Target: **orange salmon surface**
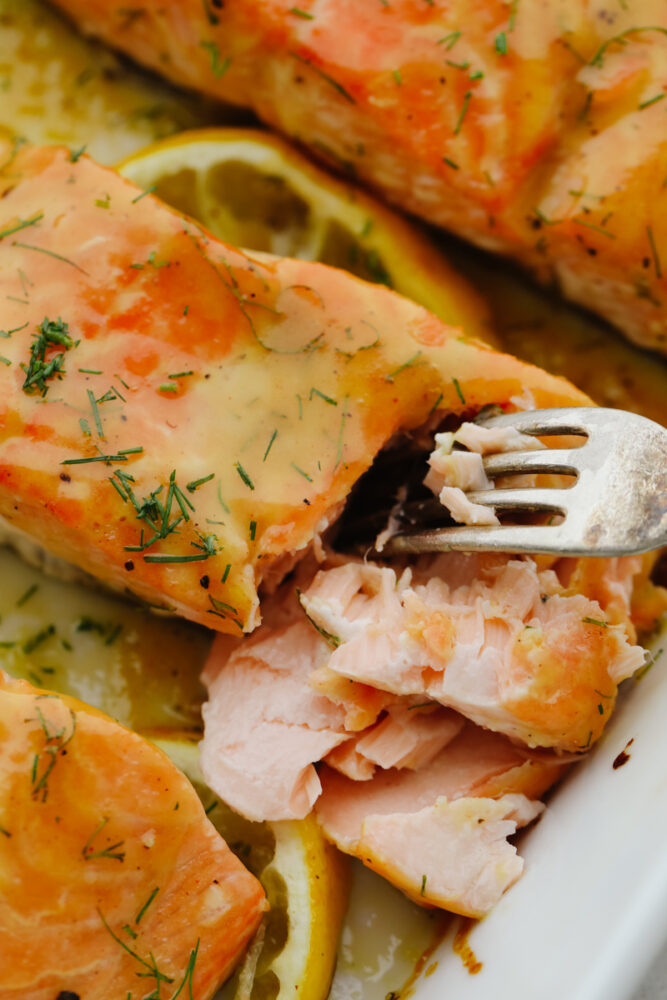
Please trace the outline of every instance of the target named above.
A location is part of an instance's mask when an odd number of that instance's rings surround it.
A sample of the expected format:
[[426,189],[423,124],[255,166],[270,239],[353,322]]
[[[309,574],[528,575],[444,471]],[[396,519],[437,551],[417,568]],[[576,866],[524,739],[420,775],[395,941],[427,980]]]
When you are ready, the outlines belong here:
[[215,629],[236,634],[253,629],[259,622],[258,584],[269,575],[280,577],[336,515],[354,483],[396,432],[412,430],[437,415],[475,413],[489,403],[513,409],[528,392],[532,406],[586,403],[588,398],[566,382],[472,340],[405,298],[323,265],[246,253],[225,245],[108,169],[64,149],[21,147],[7,153],[0,171],[0,515],[11,528],[33,536],[47,549],[112,586]]
[[266,908],[263,889],[228,848],[209,820],[192,786],[161,751],[100,712],[71,698],[40,690],[22,681],[14,681],[0,671],[0,872],[1,1000],[53,1000],[58,996],[96,1000],[144,995],[148,989],[170,987],[170,995],[207,1000],[231,971],[257,927]]
[[378,0],[361,4],[345,0],[224,0],[148,0],[135,8],[108,0],[55,0],[83,30],[100,37],[178,83],[253,109],[263,120],[305,144],[331,164],[374,185],[393,202],[480,245],[513,257],[544,279],[557,281],[569,298],[599,312],[641,344],[667,351],[667,122],[667,8],[663,0],[635,0],[611,5],[601,0]]

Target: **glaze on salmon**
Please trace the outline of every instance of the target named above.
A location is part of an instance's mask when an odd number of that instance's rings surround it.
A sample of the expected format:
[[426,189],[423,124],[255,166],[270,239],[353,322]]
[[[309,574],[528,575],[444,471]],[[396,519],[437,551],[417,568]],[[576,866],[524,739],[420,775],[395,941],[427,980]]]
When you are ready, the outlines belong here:
[[320,264],[247,254],[223,244],[114,173],[62,148],[8,148],[0,167],[0,516],[54,553],[114,587],[217,630],[238,635],[259,624],[257,588],[262,580],[279,580],[338,513],[351,488],[389,440],[445,413],[475,412],[491,402],[510,409],[527,390],[538,406],[585,403],[587,398],[565,382],[471,340],[404,298]]
[[436,0],[367,0],[305,0],[296,8],[290,0],[147,0],[134,9],[113,0],[55,0],[85,31],[97,35],[174,81],[254,110],[263,120],[305,144],[335,167],[374,185],[391,201],[484,247],[513,257],[543,280],[555,280],[569,298],[599,312],[640,344],[667,351],[667,140],[665,92],[667,77],[667,10],[663,0],[635,0],[611,5],[600,0]]
[[0,672],[0,1000],[45,1000],[74,995],[90,1000],[146,995],[153,987],[191,998],[208,1000],[230,972],[257,928],[267,905],[262,887],[231,852],[206,816],[193,787],[161,751],[96,710],[69,697],[40,690]]

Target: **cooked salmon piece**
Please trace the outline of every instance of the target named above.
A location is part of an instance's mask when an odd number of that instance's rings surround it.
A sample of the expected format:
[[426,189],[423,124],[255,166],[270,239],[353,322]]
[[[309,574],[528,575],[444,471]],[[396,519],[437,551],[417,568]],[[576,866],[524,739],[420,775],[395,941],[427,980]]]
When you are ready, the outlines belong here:
[[523,869],[523,862],[507,838],[536,818],[545,807],[520,795],[505,795],[498,799],[464,797],[451,802],[440,796],[434,804],[415,813],[368,815],[363,821],[360,836],[350,852],[402,890],[417,903],[434,905],[471,917],[482,917],[497,903],[504,891],[517,880]]
[[[433,491],[455,521],[464,524],[497,525],[501,523],[492,508],[471,502],[464,491],[491,489],[494,485],[486,475],[482,461],[483,455],[516,451],[534,450],[546,447],[537,438],[518,432],[515,428],[489,428],[465,421],[456,432],[445,432],[434,435],[435,447],[428,460],[429,470],[423,483]],[[514,487],[533,484],[535,477],[513,477],[512,483]]]
[[[374,771],[376,765],[384,769],[395,767],[415,770],[425,766],[461,731],[465,720],[456,713],[436,705],[410,704],[403,702],[389,705],[383,718],[368,730],[351,741],[356,755],[369,763]],[[324,759],[332,766],[342,767],[333,763],[335,749]]]
[[544,0],[540,3],[499,0],[398,0],[358,3],[354,0],[305,0],[296,8],[290,0],[149,0],[132,9],[111,0],[55,0],[79,25],[176,82],[255,110],[260,118],[303,143],[333,165],[373,185],[394,203],[479,245],[514,258],[544,280],[557,281],[567,297],[597,311],[640,344],[667,351],[667,139],[665,93],[667,77],[667,10],[663,0],[639,0],[611,5],[585,0]]
[[1,949],[0,998],[4,1000],[49,1000],[75,996],[91,1000],[144,995],[153,988],[199,1000],[208,1000],[237,963],[267,908],[262,887],[231,852],[206,816],[193,787],[161,751],[100,712],[71,698],[37,689],[0,671],[0,924]]
[[313,764],[347,738],[344,726],[345,710],[308,686],[308,676],[318,662],[327,656],[328,646],[306,620],[275,630],[263,639],[263,628],[228,656],[224,636],[212,649],[204,675],[209,687],[209,700],[203,707],[206,737],[200,745],[202,770],[208,785],[222,797],[226,803],[246,817],[257,820],[302,818],[307,815],[320,792],[320,783]]
[[506,838],[541,814],[544,805],[534,799],[561,775],[564,765],[553,758],[537,758],[511,744],[505,737],[491,734],[469,723],[426,767],[416,770],[379,770],[371,780],[358,782],[323,766],[320,773],[323,792],[315,807],[325,834],[342,850],[359,858],[419,903],[440,906],[468,916],[483,916],[522,872],[523,862]]
[[[202,765],[208,784],[237,811],[254,820],[303,817],[311,810],[322,790],[315,764],[322,760],[354,780],[367,781],[380,769],[428,770],[429,763],[458,735],[466,718],[531,747],[547,747],[566,753],[585,751],[597,740],[614,706],[618,684],[644,663],[644,651],[635,644],[628,600],[634,576],[641,577],[642,559],[608,560],[608,571],[591,578],[600,602],[576,590],[589,588],[584,568],[562,561],[563,583],[554,568],[539,570],[533,559],[493,555],[469,557],[451,553],[398,573],[391,567],[353,560],[317,571],[310,585],[297,593],[286,583],[275,599],[267,599],[268,617],[289,624],[261,626],[251,637],[231,648],[225,635],[215,641],[203,675],[210,697],[203,709],[205,735],[201,747]],[[300,605],[301,621],[292,617]],[[276,611],[276,603],[292,610]]]
[[249,254],[225,245],[110,170],[61,148],[14,147],[0,161],[0,515],[14,530],[34,537],[48,550],[105,582],[164,610],[236,636],[260,623],[257,589],[263,579],[273,587],[339,512],[350,490],[387,442],[450,413],[471,415],[492,402],[511,410],[529,393],[536,406],[587,403],[586,397],[564,381],[488,348],[388,290],[319,264]]
[[[489,556],[478,563],[481,574],[470,584],[453,588],[447,583],[446,560],[440,560],[442,575],[405,572],[398,578],[394,569],[361,562],[320,572],[300,600],[314,625],[336,638],[336,647],[330,651],[326,667],[340,676],[398,695],[433,699],[482,725],[533,746],[556,747],[570,752],[585,749],[598,738],[613,707],[619,682],[644,664],[644,650],[630,642],[623,622],[609,621],[601,604],[573,589],[565,593],[554,570],[539,571],[533,559]],[[640,573],[641,561],[631,558],[628,572]]]
[[298,587],[289,579],[265,601],[266,621],[252,636],[240,641],[218,635],[202,676],[209,690],[201,757],[208,784],[241,814],[257,820],[302,817],[314,808],[328,838],[394,883],[416,901],[472,916],[484,915],[521,873],[523,863],[506,839],[541,813],[540,797],[599,736],[613,708],[619,681],[644,663],[644,652],[635,644],[633,591],[644,586],[651,563],[643,558],[576,560],[451,553],[417,560],[412,567],[380,565],[331,553],[318,570],[315,559],[298,571]]

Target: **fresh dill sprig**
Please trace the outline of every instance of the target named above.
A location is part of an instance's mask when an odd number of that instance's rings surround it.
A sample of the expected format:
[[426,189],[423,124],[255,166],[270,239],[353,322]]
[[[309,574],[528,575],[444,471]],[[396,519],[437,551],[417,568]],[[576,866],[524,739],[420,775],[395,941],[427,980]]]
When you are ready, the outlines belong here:
[[[37,328],[30,352],[30,359],[28,365],[20,365],[26,376],[22,387],[23,391],[30,394],[37,390],[42,397],[46,396],[49,388],[47,381],[55,378],[62,379],[64,372],[64,362],[65,352],[75,346],[73,340],[69,335],[69,328],[67,323],[60,319],[53,321],[46,317]],[[47,352],[53,347],[60,347],[65,349],[47,359]]]

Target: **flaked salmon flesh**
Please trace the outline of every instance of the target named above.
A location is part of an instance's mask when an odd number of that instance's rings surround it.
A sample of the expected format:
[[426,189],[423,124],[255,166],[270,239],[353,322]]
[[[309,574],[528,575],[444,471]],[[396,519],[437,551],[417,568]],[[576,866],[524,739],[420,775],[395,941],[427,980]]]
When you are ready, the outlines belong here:
[[[441,503],[450,513],[455,521],[462,524],[499,525],[499,520],[492,508],[471,502],[465,495],[466,491],[491,489],[493,484],[486,475],[482,462],[482,455],[545,448],[539,439],[520,433],[514,428],[490,428],[466,422],[455,432],[445,432],[435,435],[435,448],[428,459],[429,471],[424,480],[424,484],[435,493]],[[531,482],[532,477],[521,477],[522,481]],[[454,450],[456,445],[462,446],[467,450]],[[515,477],[512,485],[518,485]]]
[[[269,612],[282,625],[266,625],[230,653],[223,636],[216,639],[204,676],[209,689],[201,757],[208,783],[237,810],[254,819],[303,816],[313,807],[328,838],[392,881],[418,902],[477,917],[487,912],[521,873],[522,862],[506,838],[541,814],[540,795],[560,777],[568,763],[598,738],[613,707],[619,682],[644,663],[644,651],[636,645],[631,605],[634,580],[644,578],[648,566],[642,558],[537,561],[529,557],[449,554],[422,560],[405,570],[353,560],[320,569],[297,596],[285,584],[276,601],[289,611]],[[299,604],[306,617],[295,618]]]

